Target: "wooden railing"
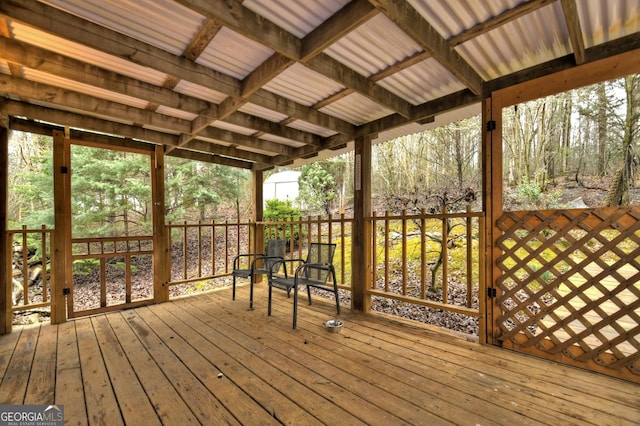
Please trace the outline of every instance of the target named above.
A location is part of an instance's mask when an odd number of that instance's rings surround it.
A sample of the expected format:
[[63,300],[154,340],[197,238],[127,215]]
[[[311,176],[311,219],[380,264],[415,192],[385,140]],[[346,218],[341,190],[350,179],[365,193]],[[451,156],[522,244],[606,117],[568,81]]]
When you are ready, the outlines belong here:
[[232,273],[233,265],[233,258],[240,253],[250,253],[255,231],[255,223],[249,222],[213,222],[206,223],[171,223],[167,224],[169,239],[168,245],[170,252],[169,260],[171,264],[168,286],[176,286],[228,276]]
[[[479,248],[483,247],[484,223],[484,213],[468,211],[464,213],[427,214],[424,210],[417,214],[409,214],[405,211],[398,215],[387,212],[381,216],[375,214],[369,219],[372,231],[372,288],[368,290],[371,295],[471,316],[479,316],[479,308],[484,299],[478,296],[484,287],[483,279],[483,257]],[[455,296],[451,291],[455,282]],[[465,299],[461,302],[458,300],[461,296]]]
[[12,270],[13,286],[8,286],[8,300],[12,300],[11,314],[40,308],[51,309],[51,295],[55,288],[53,278],[48,272],[54,265],[53,252],[53,230],[43,225],[41,229],[28,229],[25,225],[19,230],[7,230],[7,246],[13,248],[12,255],[7,257],[5,266],[7,271]]
[[[148,276],[143,277],[139,280],[141,284],[134,289],[133,282],[133,277],[138,269],[135,265],[135,261],[140,261],[145,258],[152,263],[153,251],[153,236],[130,236],[126,237],[101,237],[71,238],[72,254],[71,259],[74,266],[73,277],[73,284],[67,306],[69,318],[147,304],[154,300],[153,287],[153,274],[147,271]],[[81,280],[84,273],[95,270],[96,264],[98,268],[98,278],[96,283],[92,277],[91,282],[76,285],[76,281]],[[111,289],[110,286],[117,286],[117,289]]]
[[[191,284],[230,276],[233,268],[233,258],[242,253],[252,253],[256,229],[264,227],[265,241],[270,238],[287,239],[287,258],[305,258],[308,245],[312,242],[334,242],[338,244],[334,261],[340,283],[350,282],[349,270],[346,263],[350,256],[350,236],[352,219],[342,216],[336,217],[332,216],[278,221],[252,222],[168,223],[169,244],[171,255],[171,271],[168,286],[191,285],[192,290],[202,286]],[[339,284],[344,289],[350,289],[347,284]]]
[[[484,285],[480,271],[484,266],[479,247],[483,247],[484,216],[482,212],[468,212],[460,213],[428,214],[424,213],[393,215],[389,213],[370,217],[372,252],[372,287],[368,290],[370,295],[477,317],[484,299],[477,297]],[[233,259],[238,253],[251,253],[256,229],[264,229],[265,239],[278,238],[287,240],[286,258],[306,258],[308,244],[315,242],[329,242],[338,244],[334,260],[339,288],[351,291],[351,243],[353,218],[342,216],[313,217],[254,223],[193,223],[169,224],[171,239],[172,261],[171,286],[227,277],[231,275]],[[463,286],[463,303],[450,297],[453,281],[458,298]]]

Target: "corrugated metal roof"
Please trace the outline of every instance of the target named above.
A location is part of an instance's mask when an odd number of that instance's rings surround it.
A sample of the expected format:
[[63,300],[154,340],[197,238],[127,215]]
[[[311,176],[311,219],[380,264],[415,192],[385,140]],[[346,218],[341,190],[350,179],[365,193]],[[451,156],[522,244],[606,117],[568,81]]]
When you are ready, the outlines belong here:
[[189,82],[185,80],[180,80],[180,81],[173,90],[179,93],[201,99],[218,104],[226,99],[227,95],[211,89],[204,87],[200,85]]
[[392,111],[384,107],[357,93],[353,93],[320,109],[320,111],[349,122],[355,125],[359,125],[390,115]]
[[281,122],[289,117],[285,114],[283,114],[273,110],[248,102],[239,109],[239,111],[244,113],[258,117],[270,121],[277,123]]
[[246,136],[251,135],[256,132],[252,129],[239,126],[219,120],[215,120],[211,125],[211,127],[215,127],[221,129],[226,130],[240,134]]
[[179,118],[191,121],[198,117],[196,114],[191,113],[181,110],[160,105],[156,110],[156,112],[173,117]]
[[56,87],[63,88],[74,92],[87,94],[94,97],[107,100],[121,104],[132,106],[137,108],[144,109],[148,106],[148,102],[143,100],[117,93],[97,87],[81,83],[68,79],[52,75],[28,68],[23,69],[25,77],[29,80],[46,84]]
[[303,120],[296,120],[288,124],[288,127],[299,130],[304,131],[324,137],[329,137],[338,133],[336,132],[319,126],[308,122]]
[[380,81],[379,85],[407,100],[412,104],[417,105],[446,95],[464,89],[464,85],[450,72],[434,59],[430,58],[404,70],[398,72]]
[[345,88],[336,82],[313,71],[300,64],[296,63],[280,74],[264,86],[265,89],[306,106],[311,106],[332,94]]
[[305,36],[328,18],[341,9],[344,5],[348,4],[350,0],[333,0],[329,1],[307,0],[244,0],[243,6],[255,12],[289,32],[300,38]]
[[333,44],[326,50],[327,54],[363,75],[368,77],[422,50],[420,46],[403,32],[391,21],[383,15],[377,15],[362,26],[348,34],[337,42]]
[[167,78],[166,74],[157,71],[151,68],[139,65],[126,60],[115,57],[83,45],[24,25],[18,22],[12,21],[11,26],[15,39],[76,59],[89,64],[149,83],[161,86]]
[[265,134],[259,137],[262,139],[288,146],[293,147],[299,147],[304,146],[304,143],[295,141],[293,140],[278,136],[270,134]]
[[273,54],[273,50],[269,49],[250,39],[225,28],[222,28],[216,35],[214,39],[203,52],[196,62],[239,79],[243,79],[252,71]]
[[582,0],[577,3],[578,14],[584,35],[585,43],[586,47],[591,47],[598,44],[609,41],[640,31],[640,19],[637,14],[640,9],[640,0],[611,0],[607,1],[591,0]]
[[471,28],[519,5],[527,2],[522,0],[435,0],[408,0],[408,3],[412,5],[434,28],[444,39],[449,39]]
[[457,49],[464,58],[477,70],[483,78],[488,80],[521,70],[539,63],[543,63],[571,53],[566,24],[556,18],[558,14],[562,15],[562,11],[558,2],[540,9],[478,37],[461,45]]
[[147,43],[177,55],[181,55],[205,20],[203,16],[171,0],[137,0],[133,1],[113,0],[42,0],[43,3],[47,3],[82,17],[90,21],[143,41]]

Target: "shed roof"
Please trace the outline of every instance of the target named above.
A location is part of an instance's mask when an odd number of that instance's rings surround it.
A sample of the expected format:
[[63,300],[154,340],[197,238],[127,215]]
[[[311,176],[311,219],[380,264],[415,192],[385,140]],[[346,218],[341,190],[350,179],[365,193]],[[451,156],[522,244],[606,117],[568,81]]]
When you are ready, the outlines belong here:
[[1,0],[0,15],[0,115],[8,118],[10,128],[33,131],[47,131],[41,121],[66,128],[75,137],[108,139],[113,143],[159,143],[171,155],[261,170],[347,149],[356,136],[382,141],[478,113],[482,93],[638,48],[640,40],[640,0],[244,0]]

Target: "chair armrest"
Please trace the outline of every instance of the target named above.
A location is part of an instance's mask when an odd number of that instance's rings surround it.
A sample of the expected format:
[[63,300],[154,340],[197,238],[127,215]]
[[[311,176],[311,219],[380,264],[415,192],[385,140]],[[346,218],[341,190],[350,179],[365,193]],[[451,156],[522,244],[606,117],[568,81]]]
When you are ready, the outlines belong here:
[[296,268],[295,275],[297,276],[306,269],[313,269],[330,271],[330,272],[334,271],[334,267],[333,264],[325,263],[303,263]]
[[[245,257],[264,257],[264,253],[248,253],[246,254],[240,254],[234,257],[233,264],[233,270],[238,269],[238,265],[241,259]],[[253,267],[253,262],[255,262],[255,258],[251,263],[251,267]]]
[[284,267],[285,275],[286,278],[287,276],[287,270],[286,266],[287,264],[296,262],[304,264],[304,260],[299,258],[289,259],[279,258],[281,259],[277,261],[272,264],[270,269],[268,273],[268,279],[271,280],[272,278],[273,273],[278,271],[281,267]]

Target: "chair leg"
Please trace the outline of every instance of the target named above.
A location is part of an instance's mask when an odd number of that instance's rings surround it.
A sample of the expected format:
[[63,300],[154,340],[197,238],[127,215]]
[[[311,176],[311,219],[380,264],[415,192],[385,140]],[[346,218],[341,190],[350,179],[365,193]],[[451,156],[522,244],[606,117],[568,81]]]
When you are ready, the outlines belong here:
[[232,300],[235,300],[236,290],[236,277],[234,274],[233,278],[232,293]]
[[334,291],[336,303],[337,311],[338,316],[340,313],[339,295],[338,292],[337,284],[334,283]]
[[293,310],[293,329],[296,329],[297,325],[297,309],[298,293],[298,289],[297,282],[294,287],[294,291]]
[[268,296],[268,316],[271,316],[271,311],[272,293],[272,287],[273,286],[269,285]]
[[250,291],[249,310],[253,310],[253,304],[254,286],[254,277],[253,272],[250,276]]
[[313,304],[312,303],[311,295],[310,286],[307,286],[308,302],[309,305]]

